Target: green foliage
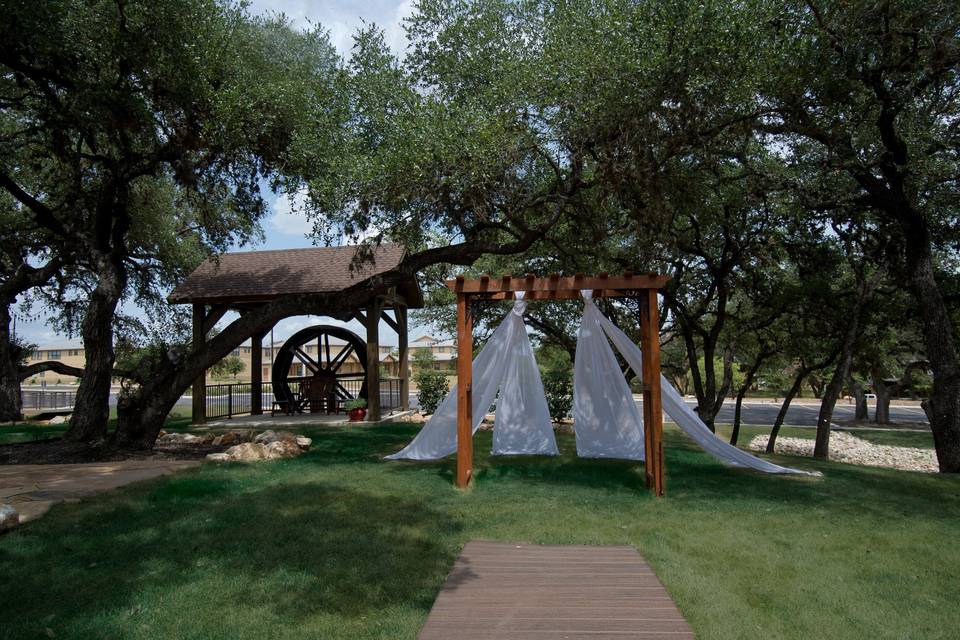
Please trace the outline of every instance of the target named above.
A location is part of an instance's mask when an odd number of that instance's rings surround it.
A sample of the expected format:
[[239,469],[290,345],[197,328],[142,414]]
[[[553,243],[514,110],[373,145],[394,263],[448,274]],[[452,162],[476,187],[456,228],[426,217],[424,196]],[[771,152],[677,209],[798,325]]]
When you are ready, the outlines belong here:
[[569,417],[572,408],[573,400],[572,371],[568,368],[556,368],[548,369],[542,376],[549,412],[551,417],[555,422],[559,422]]
[[347,411],[352,411],[356,409],[366,409],[367,405],[367,400],[361,397],[357,397],[359,398],[352,399],[343,404],[343,408]]
[[441,372],[435,371],[427,368],[418,370],[415,379],[418,390],[418,400],[421,413],[428,414],[434,413],[436,409],[449,391],[449,384],[446,375]]
[[230,355],[222,359],[209,369],[214,377],[221,378],[231,376],[234,378],[245,369],[245,365],[242,359],[237,356]]

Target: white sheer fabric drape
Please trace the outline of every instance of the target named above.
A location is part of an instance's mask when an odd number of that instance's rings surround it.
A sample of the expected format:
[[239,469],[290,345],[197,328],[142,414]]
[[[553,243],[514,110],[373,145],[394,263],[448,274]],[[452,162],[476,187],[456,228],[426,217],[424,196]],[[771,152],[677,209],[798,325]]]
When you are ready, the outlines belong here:
[[574,395],[573,408],[574,426],[578,456],[590,458],[613,458],[637,460],[644,460],[644,441],[642,416],[603,330],[601,321],[603,317],[592,301],[592,291],[582,291],[585,305],[577,343],[574,374]]
[[[756,457],[720,439],[704,424],[693,410],[687,406],[679,392],[661,374],[661,394],[664,411],[689,437],[708,453],[722,462],[734,466],[745,467],[768,473],[787,474],[820,475],[819,473],[813,473],[781,466]],[[608,319],[597,310],[598,321],[603,331],[621,354],[638,377],[642,377],[642,360],[641,351],[636,344]],[[596,307],[588,300],[585,306]]]
[[[557,455],[557,449],[541,380],[522,318],[526,305],[521,291],[513,308],[473,361],[473,400],[472,405],[473,433],[478,429],[500,389],[501,393],[495,420],[493,453],[499,455]],[[456,453],[457,386],[453,387],[415,438],[402,450],[386,459],[435,460]]]

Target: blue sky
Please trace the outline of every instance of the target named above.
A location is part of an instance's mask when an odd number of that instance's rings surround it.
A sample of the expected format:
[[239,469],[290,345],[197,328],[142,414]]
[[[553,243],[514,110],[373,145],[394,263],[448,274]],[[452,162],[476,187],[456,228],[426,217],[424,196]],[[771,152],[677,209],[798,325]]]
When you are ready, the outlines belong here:
[[[249,5],[252,13],[278,12],[287,15],[298,28],[311,28],[318,25],[327,30],[333,44],[343,56],[348,54],[352,45],[352,37],[358,28],[373,23],[384,29],[386,41],[399,55],[406,49],[406,37],[401,23],[413,10],[413,0],[377,0],[364,2],[289,0],[275,1],[255,0]],[[285,197],[276,198],[269,193],[270,213],[263,221],[264,241],[256,246],[245,247],[239,250],[278,249],[311,246],[312,242],[306,237],[312,228],[297,206]],[[19,318],[16,327],[18,334],[29,341],[38,344],[66,341],[66,337],[58,335],[48,326],[46,314],[40,309],[32,318]],[[320,322],[317,318],[297,317],[281,321],[275,329],[275,336],[278,340],[303,327]],[[381,343],[396,345],[396,336],[388,326],[381,322]],[[353,322],[345,325],[362,336],[363,331],[359,323]],[[411,324],[410,332],[412,339],[424,332]],[[325,318],[324,323],[341,325],[345,324]],[[126,307],[125,312],[135,312],[134,308]]]

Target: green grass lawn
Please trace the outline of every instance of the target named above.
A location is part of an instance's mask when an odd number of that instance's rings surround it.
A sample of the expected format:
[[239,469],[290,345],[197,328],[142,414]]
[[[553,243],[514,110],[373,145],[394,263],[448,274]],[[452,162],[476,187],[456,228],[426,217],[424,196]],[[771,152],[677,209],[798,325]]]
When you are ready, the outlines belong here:
[[[0,424],[0,445],[40,440],[59,437],[67,430],[67,424],[53,425],[43,425],[28,420],[23,422]],[[169,415],[164,428],[169,431],[181,431],[188,430],[191,425],[190,407],[176,407]],[[116,426],[116,408],[111,406],[108,431],[113,431]]]
[[297,459],[256,465],[207,466],[54,509],[46,517],[0,539],[0,638],[182,638],[414,638],[463,543],[471,539],[563,544],[632,544],[647,558],[700,638],[955,638],[960,616],[956,601],[960,558],[960,479],[786,458],[777,460],[825,472],[825,478],[778,477],[724,468],[695,450],[673,429],[667,429],[667,498],[654,499],[645,491],[639,464],[576,459],[572,436],[560,436],[560,458],[489,458],[490,432],[478,434],[475,487],[465,492],[452,487],[454,461],[426,464],[385,462],[380,458],[412,437],[413,425],[303,429],[315,438],[313,450]]

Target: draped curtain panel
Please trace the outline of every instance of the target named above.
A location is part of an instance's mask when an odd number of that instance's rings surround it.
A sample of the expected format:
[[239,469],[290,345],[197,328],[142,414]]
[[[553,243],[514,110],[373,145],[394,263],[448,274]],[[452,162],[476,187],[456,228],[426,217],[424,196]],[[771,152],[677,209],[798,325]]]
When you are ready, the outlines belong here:
[[644,460],[644,440],[642,415],[602,328],[601,321],[602,315],[593,303],[590,291],[582,291],[585,305],[577,343],[575,361],[573,415],[578,456],[589,458],[612,458],[636,460]]
[[[557,455],[557,448],[542,383],[522,317],[527,305],[519,292],[518,300],[473,362],[473,400],[472,405],[473,433],[478,429],[500,390],[494,433],[494,453],[500,455]],[[415,438],[407,447],[386,459],[433,460],[440,459],[455,453],[457,448],[457,386],[453,387]]]

